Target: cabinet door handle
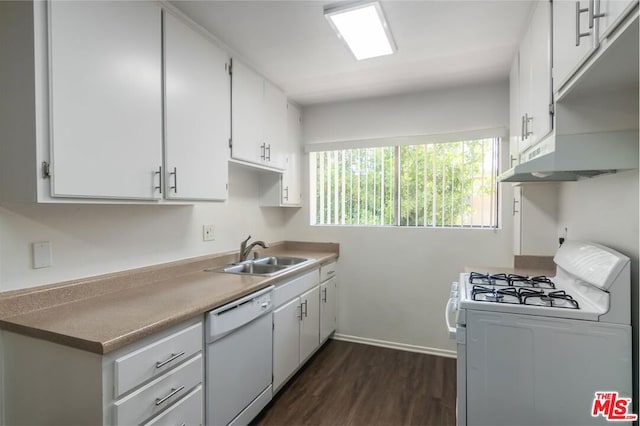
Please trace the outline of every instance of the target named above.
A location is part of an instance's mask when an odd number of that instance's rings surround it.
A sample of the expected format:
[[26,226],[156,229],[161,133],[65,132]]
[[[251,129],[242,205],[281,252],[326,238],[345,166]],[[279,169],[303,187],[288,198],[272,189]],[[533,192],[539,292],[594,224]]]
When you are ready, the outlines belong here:
[[186,353],[183,351],[179,353],[172,353],[170,357],[164,361],[159,362],[161,361],[156,362],[156,368],[160,368],[169,363],[184,355]]
[[327,289],[326,286],[323,290],[323,296],[322,300],[325,304],[327,301]]
[[525,137],[525,122],[526,118],[524,114],[522,117],[521,124],[521,141],[524,141]]
[[177,187],[178,189],[177,180],[177,169],[175,166],[173,169],[173,172],[170,172],[169,175],[174,177],[174,182],[173,186],[169,187],[175,192],[173,193],[177,193]]
[[528,114],[525,114],[526,119],[525,122],[525,135],[527,138],[533,134],[533,131],[529,129],[529,123],[532,123],[533,119],[533,116],[528,116]]
[[170,393],[167,395],[161,398],[156,398],[155,403],[156,407],[162,404],[172,397],[174,396],[183,390],[185,386],[183,385],[177,388],[172,388]]
[[515,161],[517,161],[517,157],[511,156],[510,157],[511,163],[511,167],[513,167]]
[[576,25],[576,46],[580,46],[580,40],[582,37],[586,37],[590,35],[591,33],[590,31],[583,33],[580,30],[580,17],[581,13],[589,12],[589,7],[585,8],[581,8],[580,5],[580,1],[576,1],[576,9],[575,13]]
[[271,148],[269,143],[266,147],[265,151],[266,153],[266,161],[270,162],[271,160]]
[[264,161],[266,160],[266,143],[264,143],[259,147],[261,148],[261,152],[260,159]]
[[516,204],[517,204],[520,202],[514,198],[513,202],[513,206],[512,210],[513,214],[514,215],[520,211],[516,210]]
[[155,186],[154,189],[159,191],[160,194],[162,194],[162,166],[159,166],[158,171],[154,172],[155,173],[153,174],[158,176],[158,186]]
[[[299,310],[299,315],[297,312],[297,318],[301,321],[302,321],[303,315],[302,304],[301,302],[298,306]],[[297,310],[298,312],[298,309]]]
[[289,190],[288,186],[284,188],[284,192],[283,199],[286,201],[288,201],[289,197]]
[[596,13],[595,8],[595,0],[590,0],[589,11],[589,27],[591,30],[594,26],[595,19],[598,19],[606,16],[606,14],[604,13],[599,13],[600,5],[600,0],[598,0],[598,10]]
[[308,317],[308,301],[306,300],[303,302],[304,306],[304,316],[305,318]]

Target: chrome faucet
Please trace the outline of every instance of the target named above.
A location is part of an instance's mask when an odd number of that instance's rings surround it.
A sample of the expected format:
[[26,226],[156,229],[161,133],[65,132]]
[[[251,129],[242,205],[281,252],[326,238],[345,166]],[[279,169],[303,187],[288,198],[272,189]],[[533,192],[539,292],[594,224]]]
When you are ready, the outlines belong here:
[[262,241],[255,241],[247,246],[248,241],[252,238],[249,235],[248,238],[241,242],[240,251],[240,255],[239,262],[245,261],[255,246],[259,246],[263,248],[269,248],[269,245]]

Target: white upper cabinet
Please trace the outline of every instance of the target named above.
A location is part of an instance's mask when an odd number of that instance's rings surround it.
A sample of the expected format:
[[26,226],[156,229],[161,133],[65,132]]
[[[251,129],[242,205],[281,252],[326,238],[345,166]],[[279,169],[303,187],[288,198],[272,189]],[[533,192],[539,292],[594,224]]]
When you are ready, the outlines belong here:
[[232,158],[260,164],[265,157],[265,148],[262,141],[263,118],[262,113],[262,102],[264,90],[264,82],[262,77],[247,67],[239,61],[233,60],[232,83],[232,144],[231,154]]
[[517,53],[512,65],[509,76],[509,147],[510,155],[509,168],[513,167],[519,163],[519,147],[523,131],[523,118],[521,113],[519,97],[519,53]]
[[180,19],[165,11],[164,16],[165,63],[165,117],[166,123],[164,189],[166,198],[189,200],[223,200],[227,198],[228,164],[229,153],[228,146],[231,132],[230,76],[228,71],[229,59],[227,54],[216,46],[205,36]]
[[287,104],[286,111],[286,130],[285,143],[281,149],[281,153],[284,170],[282,174],[272,172],[263,174],[260,182],[261,192],[261,205],[265,206],[284,207],[300,207],[301,197],[301,187],[300,183],[301,175],[301,114],[300,109],[293,104]]
[[521,115],[522,138],[519,148],[520,152],[533,145],[549,134],[552,128],[552,116],[550,110],[552,103],[551,70],[551,4],[545,1],[536,3],[535,10],[519,51],[519,72],[518,93]]
[[595,0],[594,20],[598,20],[599,24],[599,39],[602,40],[607,37],[632,9],[637,6],[639,0]]
[[597,29],[597,21],[591,29],[589,25],[589,14],[590,0],[575,1],[571,0],[555,0],[552,5],[553,11],[553,91],[557,92],[573,75],[584,61],[599,47],[598,39],[594,34]]
[[287,144],[285,151],[285,170],[282,177],[282,202],[286,205],[300,205],[301,201],[301,187],[300,183],[301,177],[301,142],[302,138],[301,123],[301,113],[299,108],[292,104],[287,104],[287,134],[286,138]]
[[267,152],[267,165],[278,168],[285,168],[284,159],[287,142],[287,100],[285,95],[282,91],[265,79],[264,84],[263,115],[263,138],[268,147]]
[[151,200],[160,198],[158,170],[162,163],[161,36],[161,10],[158,4],[150,2],[71,2],[53,1],[49,4],[50,94],[50,123],[52,196]]
[[234,59],[232,70],[232,144],[231,155],[233,159],[252,163],[271,168],[284,169],[283,163],[282,148],[285,143],[286,131],[286,97],[283,92],[241,62]]

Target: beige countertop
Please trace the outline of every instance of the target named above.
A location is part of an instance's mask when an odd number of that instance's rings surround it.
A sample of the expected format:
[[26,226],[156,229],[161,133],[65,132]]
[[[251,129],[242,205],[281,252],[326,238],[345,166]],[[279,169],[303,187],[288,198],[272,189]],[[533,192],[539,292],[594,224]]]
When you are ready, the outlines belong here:
[[0,328],[22,334],[101,354],[105,354],[231,301],[270,285],[277,284],[303,272],[311,270],[336,259],[339,253],[338,245],[331,243],[305,243],[286,242],[274,244],[270,249],[260,251],[266,255],[283,255],[310,258],[314,262],[275,277],[251,276],[204,271],[205,268],[220,266],[237,258],[237,254],[228,253],[223,255],[204,257],[88,279],[14,292],[0,293]]

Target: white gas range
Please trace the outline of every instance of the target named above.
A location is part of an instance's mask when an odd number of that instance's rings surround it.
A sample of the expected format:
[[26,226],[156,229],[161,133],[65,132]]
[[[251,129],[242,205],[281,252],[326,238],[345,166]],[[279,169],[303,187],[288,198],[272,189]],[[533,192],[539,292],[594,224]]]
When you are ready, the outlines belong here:
[[601,411],[592,417],[595,392],[618,392],[619,398],[632,398],[630,301],[630,259],[608,248],[592,243],[566,241],[553,258],[558,270],[554,277],[527,277],[510,274],[486,274],[481,271],[461,274],[459,283],[454,283],[445,314],[448,330],[457,343],[457,365],[458,425],[583,425],[608,423]]

